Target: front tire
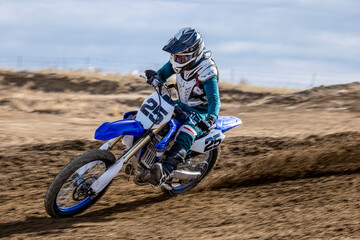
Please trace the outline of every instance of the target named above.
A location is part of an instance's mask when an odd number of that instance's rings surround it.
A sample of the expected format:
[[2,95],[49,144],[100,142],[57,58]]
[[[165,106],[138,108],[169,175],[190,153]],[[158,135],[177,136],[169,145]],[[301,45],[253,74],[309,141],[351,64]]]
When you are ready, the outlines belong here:
[[110,185],[111,181],[96,197],[89,196],[87,190],[91,184],[105,172],[116,160],[114,156],[110,151],[104,150],[94,150],[85,153],[72,160],[61,170],[50,185],[46,194],[44,203],[47,213],[51,216],[57,218],[62,218],[71,217],[80,213],[87,209],[100,199]]

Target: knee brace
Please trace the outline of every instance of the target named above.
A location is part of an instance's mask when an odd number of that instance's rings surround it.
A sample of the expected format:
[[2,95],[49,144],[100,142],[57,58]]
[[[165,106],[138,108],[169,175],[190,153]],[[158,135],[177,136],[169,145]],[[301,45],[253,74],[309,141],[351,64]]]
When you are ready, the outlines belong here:
[[178,131],[178,134],[183,133],[187,134],[187,135],[191,136],[193,142],[194,140],[195,142],[196,135],[197,137],[197,133],[196,131],[192,126],[188,125],[184,125],[180,127]]

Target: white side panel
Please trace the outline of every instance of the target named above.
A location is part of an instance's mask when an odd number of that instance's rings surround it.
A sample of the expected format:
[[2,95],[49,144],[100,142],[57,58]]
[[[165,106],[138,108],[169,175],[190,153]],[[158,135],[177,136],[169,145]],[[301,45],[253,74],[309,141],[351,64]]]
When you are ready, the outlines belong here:
[[[174,109],[174,107],[161,98],[161,109],[159,102],[159,98],[157,93],[153,93],[145,99],[140,109],[137,114],[135,119],[140,122],[145,129],[146,129],[150,128],[157,118],[159,113],[159,118],[157,123],[151,128],[155,129],[170,121],[172,117]],[[160,109],[160,113],[159,111],[159,107]]]
[[225,139],[225,135],[220,131],[222,130],[217,130],[213,129],[208,135],[197,140],[194,143],[190,149],[191,150],[196,152],[203,153],[207,152],[215,148]]

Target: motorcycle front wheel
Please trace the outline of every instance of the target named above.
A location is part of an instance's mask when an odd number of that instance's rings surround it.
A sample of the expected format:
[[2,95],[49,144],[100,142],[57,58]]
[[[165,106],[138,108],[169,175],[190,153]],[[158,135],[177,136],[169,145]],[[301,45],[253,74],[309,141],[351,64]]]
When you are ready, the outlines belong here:
[[62,218],[71,217],[82,212],[90,207],[102,197],[111,183],[108,184],[100,193],[95,196],[91,195],[89,191],[91,184],[103,174],[116,160],[114,156],[110,151],[104,150],[94,150],[85,153],[74,159],[63,168],[54,179],[47,191],[44,202],[47,213],[51,216],[57,218]]

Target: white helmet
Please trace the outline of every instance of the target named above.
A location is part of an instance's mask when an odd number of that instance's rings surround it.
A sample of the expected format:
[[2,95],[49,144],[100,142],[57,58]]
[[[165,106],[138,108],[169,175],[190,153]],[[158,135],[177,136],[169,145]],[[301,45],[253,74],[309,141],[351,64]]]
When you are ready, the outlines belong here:
[[188,69],[197,64],[203,56],[204,52],[204,43],[202,37],[199,32],[194,29],[188,27],[180,30],[176,33],[174,37],[169,40],[168,44],[163,47],[163,50],[170,53],[171,55],[170,61],[175,72],[178,73],[184,69]]

